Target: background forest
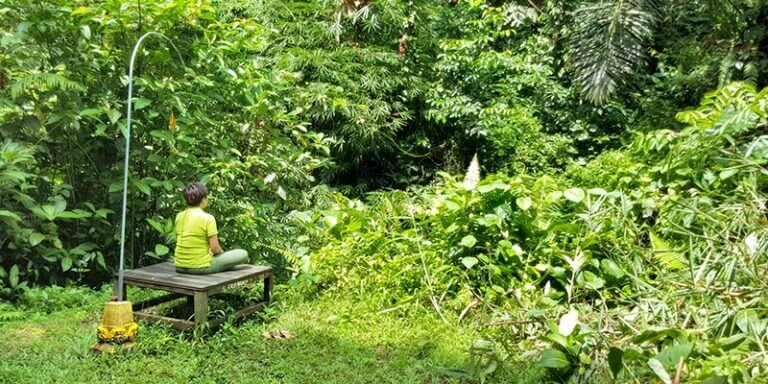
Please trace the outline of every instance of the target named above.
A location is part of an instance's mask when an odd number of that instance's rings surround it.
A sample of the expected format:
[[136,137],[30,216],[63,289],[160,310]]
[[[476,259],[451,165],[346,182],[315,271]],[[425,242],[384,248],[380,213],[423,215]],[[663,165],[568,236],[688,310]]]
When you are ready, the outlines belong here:
[[489,381],[511,364],[534,360],[554,382],[635,381],[734,383],[764,379],[768,362],[768,206],[768,3],[764,0],[672,0],[538,1],[424,0],[192,1],[0,0],[0,298],[0,320],[40,297],[39,285],[102,286],[117,268],[128,60],[136,38],[148,31],[161,31],[179,47],[183,63],[162,39],[150,40],[140,53],[134,89],[127,264],[128,269],[170,259],[174,245],[172,217],[182,208],[181,188],[194,179],[208,184],[224,247],[245,247],[254,262],[277,266],[286,292],[310,301],[333,295],[360,298],[368,309],[405,317],[428,310],[449,326],[469,322],[483,335],[469,347],[470,367],[444,373],[462,380]]

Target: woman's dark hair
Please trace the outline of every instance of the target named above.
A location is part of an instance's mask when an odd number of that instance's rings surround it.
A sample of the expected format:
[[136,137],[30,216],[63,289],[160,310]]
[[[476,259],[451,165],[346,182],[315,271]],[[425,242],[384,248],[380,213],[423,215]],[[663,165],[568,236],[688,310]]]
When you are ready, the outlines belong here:
[[188,185],[184,191],[183,196],[185,201],[188,206],[198,206],[207,195],[208,193],[207,188],[202,183],[198,182],[193,182]]

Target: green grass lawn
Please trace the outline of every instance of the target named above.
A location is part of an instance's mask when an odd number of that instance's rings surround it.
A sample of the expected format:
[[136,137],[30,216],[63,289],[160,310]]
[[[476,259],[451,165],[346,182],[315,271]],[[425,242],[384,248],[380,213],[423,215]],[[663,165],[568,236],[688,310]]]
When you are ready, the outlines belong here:
[[[109,293],[105,291],[87,299],[87,304],[48,313],[29,312],[25,319],[0,322],[0,382],[15,383],[368,383],[445,383],[478,381],[446,374],[446,369],[467,369],[469,346],[481,336],[470,326],[448,326],[428,311],[414,311],[406,316],[393,313],[377,314],[354,300],[327,296],[311,301],[278,296],[278,302],[265,318],[254,316],[238,326],[227,324],[210,336],[202,338],[176,332],[157,325],[141,324],[138,342],[130,353],[96,356],[89,349],[96,342],[95,328],[100,319],[102,306]],[[524,383],[541,383],[543,379],[539,370],[529,367],[523,370],[509,365],[493,374],[485,382]],[[277,329],[289,330],[298,336],[289,341],[264,339],[261,332]]]

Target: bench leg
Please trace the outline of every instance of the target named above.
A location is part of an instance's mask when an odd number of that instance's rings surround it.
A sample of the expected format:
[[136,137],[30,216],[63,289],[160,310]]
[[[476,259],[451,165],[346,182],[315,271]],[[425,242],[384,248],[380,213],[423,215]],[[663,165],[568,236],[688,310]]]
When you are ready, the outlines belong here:
[[264,282],[263,299],[265,305],[269,305],[271,298],[271,292],[273,285],[273,276],[269,276],[264,278]]
[[208,319],[208,292],[194,292],[194,317],[195,327],[197,328],[207,323]]

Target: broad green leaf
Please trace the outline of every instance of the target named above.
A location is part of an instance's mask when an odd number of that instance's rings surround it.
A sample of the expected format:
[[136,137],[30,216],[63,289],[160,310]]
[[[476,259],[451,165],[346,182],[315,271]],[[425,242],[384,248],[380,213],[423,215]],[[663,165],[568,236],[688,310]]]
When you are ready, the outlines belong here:
[[509,185],[498,181],[496,181],[491,184],[484,184],[477,187],[477,191],[481,193],[487,193],[494,190],[498,189],[505,190],[509,188]]
[[133,107],[134,111],[142,109],[151,104],[151,100],[144,98],[134,98],[133,103]]
[[575,309],[571,309],[568,313],[562,316],[560,320],[558,330],[561,335],[566,336],[571,335],[579,321],[579,314]]
[[735,320],[736,324],[742,332],[747,333],[760,333],[756,326],[760,324],[760,320],[757,313],[754,309],[750,309],[745,311],[740,311],[736,316]]
[[472,350],[490,352],[496,349],[494,343],[488,340],[481,339],[474,342],[471,347]]
[[9,278],[10,286],[14,288],[18,285],[19,279],[19,270],[18,265],[14,264],[11,268],[9,274]]
[[605,259],[601,261],[601,268],[605,273],[606,277],[610,277],[614,279],[620,279],[624,277],[625,273],[618,264],[614,261],[610,259]]
[[683,330],[676,328],[657,328],[649,328],[645,330],[638,335],[633,338],[633,342],[637,344],[642,344],[647,342],[651,342],[651,343],[668,338],[674,339],[676,340],[684,338],[685,334]]
[[57,216],[61,213],[65,211],[67,208],[67,202],[63,200],[56,200],[56,201],[53,205],[53,214]]
[[34,206],[36,207],[31,207],[30,210],[36,215],[40,217],[48,220],[51,221],[55,219],[55,216],[52,211],[53,211],[53,207],[49,205],[47,206],[40,207]]
[[722,170],[719,175],[720,180],[725,180],[731,177],[739,172],[739,168],[729,168]]
[[524,197],[520,197],[516,199],[516,204],[521,210],[526,211],[531,207],[532,203],[532,201],[530,197],[526,196]]
[[576,255],[572,258],[568,256],[564,256],[564,258],[568,264],[574,272],[579,271],[587,260],[587,257],[583,251],[577,250]]
[[157,244],[155,248],[155,253],[160,256],[163,256],[168,254],[170,250],[168,247],[162,244]]
[[106,111],[106,112],[109,119],[112,124],[115,124],[119,119],[122,115],[122,113],[118,111],[111,109],[110,109]]
[[123,183],[121,182],[114,182],[110,184],[108,191],[109,193],[113,193],[117,192],[122,191],[123,187]]
[[687,343],[685,344],[680,344],[666,347],[653,358],[658,361],[671,371],[675,370],[681,359],[686,359],[690,354],[693,348],[692,344]]
[[96,130],[92,133],[92,137],[107,137],[106,130],[106,125],[100,123],[96,125]]
[[478,259],[474,257],[465,257],[461,259],[462,264],[468,269],[470,269],[475,265],[478,263]]
[[644,350],[639,347],[634,345],[630,345],[623,351],[622,360],[625,361],[636,361],[645,360]]
[[5,210],[0,210],[0,217],[7,217],[17,221],[21,220],[21,217],[17,214],[13,212]]
[[99,265],[105,270],[107,269],[105,261],[102,253],[98,251],[96,259]]
[[601,196],[607,195],[608,193],[605,189],[599,188],[594,188],[590,189],[586,192],[592,195]]
[[163,163],[165,160],[165,158],[157,154],[151,154],[147,157],[147,161],[150,162],[158,164]]
[[36,232],[31,235],[30,236],[29,240],[31,245],[35,246],[41,243],[46,237],[46,235],[39,233]]
[[725,376],[710,376],[701,381],[701,384],[727,384],[729,379]]
[[81,28],[82,35],[84,36],[86,40],[90,40],[91,36],[91,31],[89,26],[87,25],[82,25]]
[[24,172],[12,170],[4,170],[0,175],[1,176],[12,179],[18,182],[23,182],[28,178],[33,177],[34,175]]
[[92,11],[90,8],[81,6],[77,8],[72,11],[72,15],[81,15],[91,13]]
[[169,131],[165,130],[153,130],[149,132],[151,136],[161,139],[161,140],[171,144],[175,142],[175,139],[173,135],[174,134]]
[[323,216],[323,221],[325,225],[329,228],[333,228],[334,227],[338,224],[338,220],[336,216],[331,214],[327,214]]
[[102,218],[106,218],[109,214],[113,214],[115,212],[109,209],[102,208],[97,210],[96,213],[97,216]]
[[470,248],[471,248],[476,244],[477,240],[473,235],[467,235],[462,238],[460,244],[465,247]]
[[145,182],[142,180],[135,180],[134,182],[133,180],[133,185],[141,192],[148,196],[151,196],[151,189],[149,185]]
[[619,374],[623,368],[623,351],[616,347],[610,347],[608,355],[608,361],[610,369],[615,379],[617,379]]
[[287,200],[287,194],[285,190],[282,186],[278,186],[278,188],[276,192],[279,197],[283,200]]
[[452,199],[446,199],[444,202],[445,205],[449,210],[454,211],[461,209],[461,206],[456,200]]
[[663,364],[654,358],[652,358],[647,362],[652,371],[666,384],[672,384],[672,381]]
[[70,254],[79,255],[84,255],[89,252],[96,248],[97,246],[96,244],[89,242],[81,244],[79,246],[69,251]]
[[161,233],[164,233],[164,228],[163,224],[156,220],[147,218],[146,221],[156,230]]
[[93,215],[92,214],[86,211],[80,209],[76,209],[72,211],[65,211],[58,215],[59,218],[74,219],[78,219],[91,217]]
[[71,269],[73,263],[72,259],[68,257],[65,257],[61,259],[61,266],[63,271],[65,272]]
[[570,188],[572,189],[565,190],[563,193],[564,197],[569,200],[573,202],[578,203],[584,200],[585,197],[585,193],[583,189],[579,188]]
[[723,351],[728,351],[737,347],[743,343],[747,339],[747,335],[743,333],[739,333],[718,340],[717,343]]
[[561,351],[554,349],[549,349],[542,352],[538,365],[542,367],[557,369],[562,369],[567,368],[571,365],[566,355]]
[[605,284],[605,280],[596,274],[589,271],[585,271],[583,276],[585,281],[584,286],[590,289],[597,290],[602,289]]

